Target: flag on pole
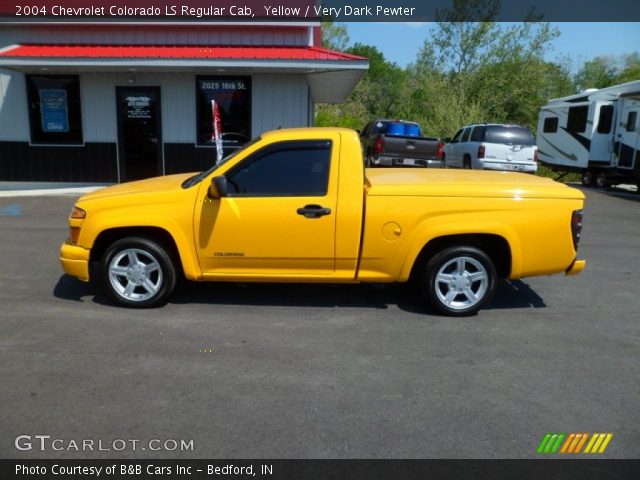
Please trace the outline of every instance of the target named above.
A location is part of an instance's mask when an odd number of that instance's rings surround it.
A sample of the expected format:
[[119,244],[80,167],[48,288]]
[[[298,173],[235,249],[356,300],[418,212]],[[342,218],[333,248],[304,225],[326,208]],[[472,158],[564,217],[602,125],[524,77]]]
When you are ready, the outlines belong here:
[[222,136],[222,132],[221,121],[218,104],[213,100],[211,100],[212,106],[212,140],[216,146],[216,164],[220,163],[223,157]]

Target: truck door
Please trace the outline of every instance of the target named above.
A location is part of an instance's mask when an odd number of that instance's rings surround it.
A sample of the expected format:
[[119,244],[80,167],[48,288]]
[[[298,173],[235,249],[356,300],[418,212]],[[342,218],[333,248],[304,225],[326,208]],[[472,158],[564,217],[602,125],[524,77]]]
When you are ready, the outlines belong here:
[[217,199],[203,198],[201,215],[196,217],[196,240],[200,264],[204,274],[209,276],[246,275],[253,277],[284,275],[319,276],[332,274],[335,269],[335,231],[337,198],[339,135],[329,139],[285,141],[269,145],[253,153],[225,173],[228,195]]
[[640,146],[639,142],[640,138],[640,102],[633,100],[626,100],[623,105],[619,128],[616,134],[615,149],[617,157],[618,168],[626,170],[633,170],[635,165],[640,161]]

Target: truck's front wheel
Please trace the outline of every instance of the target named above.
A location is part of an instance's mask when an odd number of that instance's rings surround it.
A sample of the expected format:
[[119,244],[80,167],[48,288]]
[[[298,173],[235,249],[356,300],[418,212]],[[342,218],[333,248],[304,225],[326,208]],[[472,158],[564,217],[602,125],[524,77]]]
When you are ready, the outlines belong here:
[[161,245],[150,239],[139,237],[129,237],[117,241],[108,248],[103,258],[102,269],[103,284],[111,297],[118,303],[125,306],[137,308],[145,308],[157,306],[163,304],[174,288],[176,281],[175,267],[168,253]]
[[474,247],[466,246],[456,246],[444,250],[436,254],[427,262],[422,281],[422,289],[430,303],[439,313],[451,316],[462,316],[473,315],[491,299],[495,291],[497,276],[494,264],[484,252]]

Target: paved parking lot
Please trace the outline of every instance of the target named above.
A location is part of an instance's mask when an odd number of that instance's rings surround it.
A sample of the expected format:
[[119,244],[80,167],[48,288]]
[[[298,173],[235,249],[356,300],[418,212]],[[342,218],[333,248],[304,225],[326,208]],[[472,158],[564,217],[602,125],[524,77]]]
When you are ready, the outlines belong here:
[[[535,457],[536,447],[546,432],[613,432],[606,458],[640,457],[640,313],[640,194],[589,190],[581,253],[588,261],[587,269],[577,277],[552,276],[501,284],[493,304],[474,318],[456,319],[435,316],[421,307],[403,287],[186,284],[165,308],[141,311],[113,307],[91,287],[61,274],[57,256],[59,244],[67,234],[66,218],[74,197],[0,198],[0,458],[86,457],[307,458]],[[113,439],[193,439],[193,451],[153,452],[140,450],[79,452],[67,449],[68,441],[85,439],[109,445]],[[23,434],[65,439],[64,451],[15,450],[14,437]]]

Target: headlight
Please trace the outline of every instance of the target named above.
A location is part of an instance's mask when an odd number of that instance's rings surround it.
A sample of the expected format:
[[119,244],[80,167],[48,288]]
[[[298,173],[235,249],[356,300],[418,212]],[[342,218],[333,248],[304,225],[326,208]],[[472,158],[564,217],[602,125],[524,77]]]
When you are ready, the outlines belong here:
[[75,205],[70,215],[71,220],[72,219],[85,219],[86,217],[86,211],[76,206]]

